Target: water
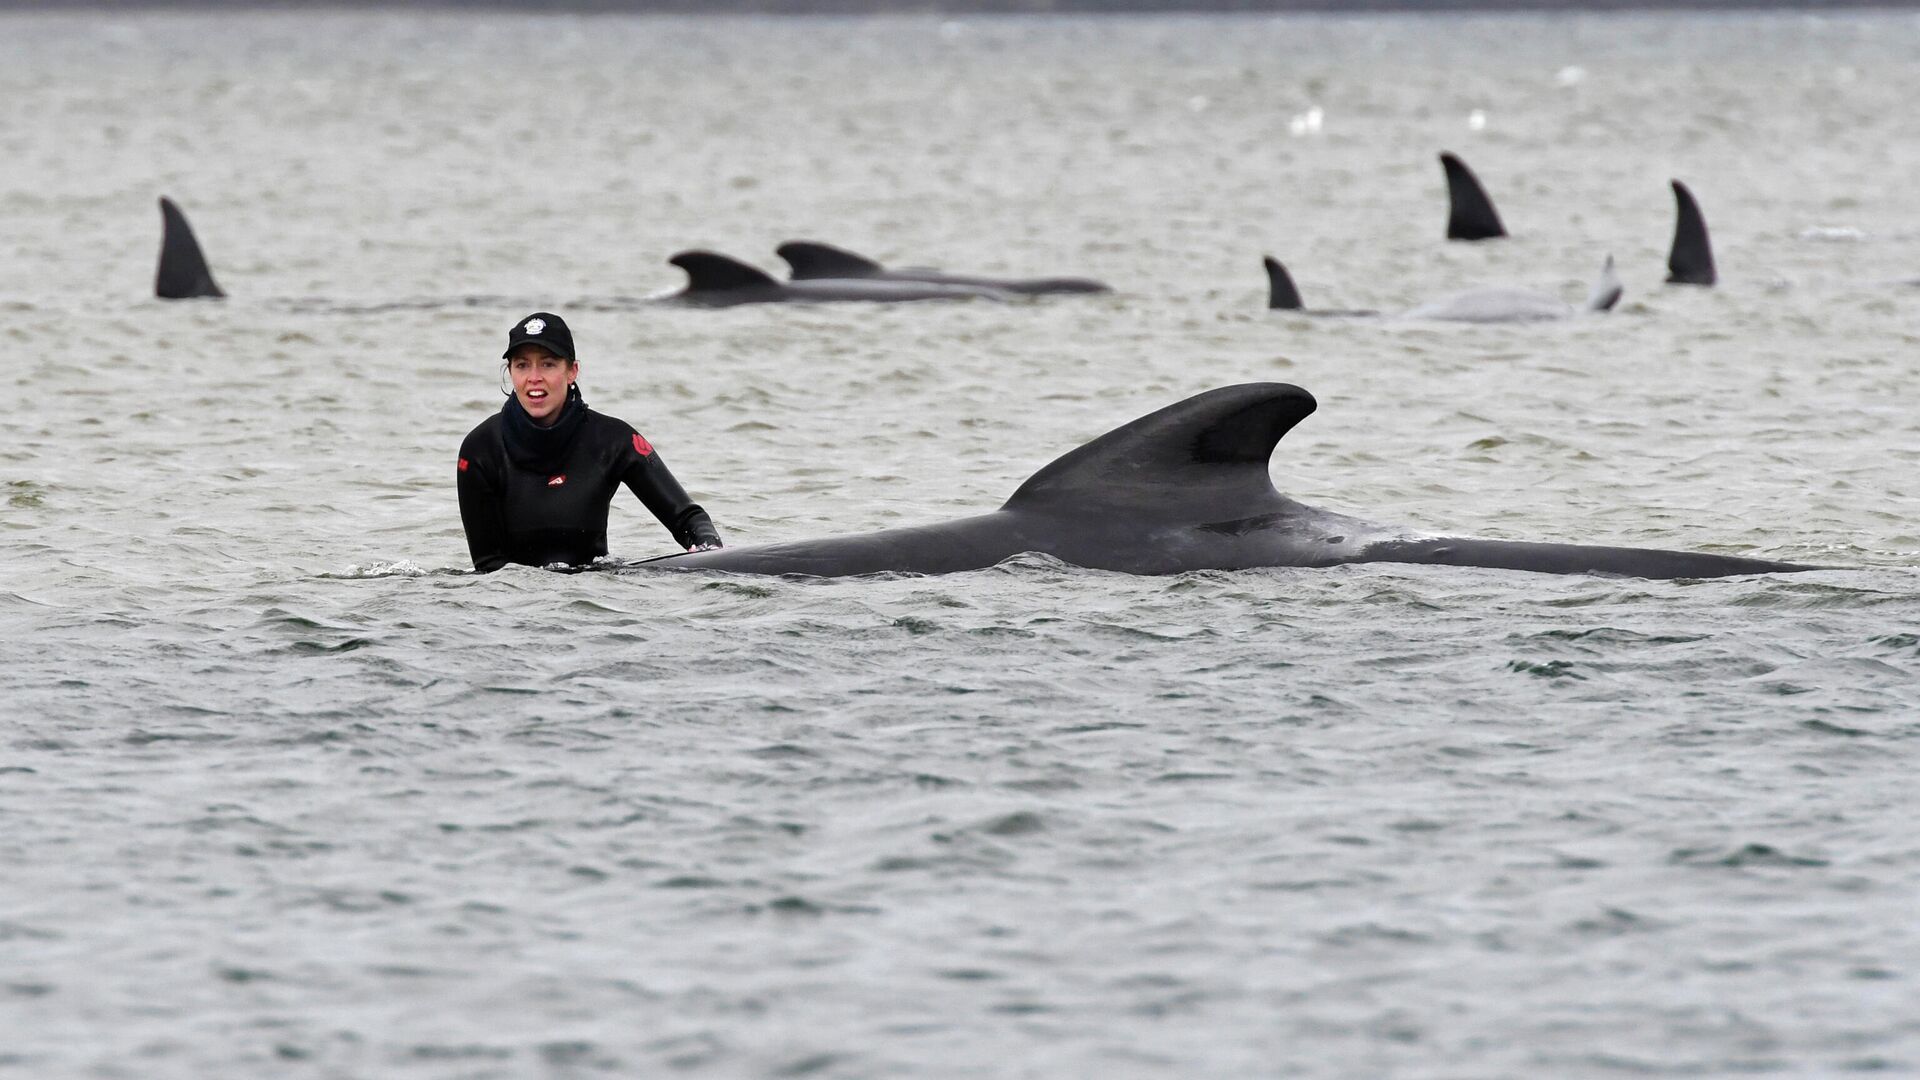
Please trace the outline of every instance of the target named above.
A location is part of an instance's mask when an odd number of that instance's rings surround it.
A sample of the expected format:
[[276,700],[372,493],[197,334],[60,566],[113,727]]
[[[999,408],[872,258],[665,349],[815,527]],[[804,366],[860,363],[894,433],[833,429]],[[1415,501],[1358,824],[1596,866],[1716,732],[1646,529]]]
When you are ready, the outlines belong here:
[[[1920,176],[1920,22],[1911,15],[1544,18],[849,20],[9,14],[0,19],[0,291],[14,372],[1,447],[0,1075],[29,1077],[1018,1076],[1588,1076],[1920,1069],[1912,776],[1920,712],[1920,422],[1914,393]],[[545,307],[570,315],[589,401],[643,429],[735,544],[939,520],[997,506],[1030,472],[1093,435],[1193,392],[1241,380],[1295,381],[1322,405],[1275,453],[1276,484],[1307,503],[1418,529],[1737,552],[1847,569],[1689,584],[1390,566],[1129,579],[1029,557],[970,575],[809,583],[607,573],[466,575],[451,469],[461,435],[498,405],[497,349],[514,318]],[[1099,274],[1117,294],[1025,304],[679,312],[632,300],[677,285],[668,253],[708,245],[761,262],[791,236],[975,272]],[[1532,328],[1326,321],[1266,314],[1260,255],[1287,260],[1312,306],[1401,309],[1467,285],[1530,284],[1574,302],[1610,252],[1628,289],[1616,314]],[[231,300],[168,305],[149,299],[160,193],[186,206]],[[1722,288],[1662,289],[1673,176],[1692,185],[1715,232]],[[1516,236],[1503,245],[1444,245],[1439,149],[1476,167]],[[628,558],[666,550],[667,535],[623,496],[611,539]]]

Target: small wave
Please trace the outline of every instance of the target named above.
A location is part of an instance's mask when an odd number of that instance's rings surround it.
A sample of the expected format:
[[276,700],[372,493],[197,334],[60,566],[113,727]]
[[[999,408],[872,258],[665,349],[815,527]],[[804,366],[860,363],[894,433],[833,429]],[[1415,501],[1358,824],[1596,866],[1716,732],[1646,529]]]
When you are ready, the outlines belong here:
[[1804,241],[1821,242],[1841,242],[1848,243],[1865,241],[1869,236],[1863,230],[1848,226],[1815,226],[1802,230],[1796,238]]
[[324,580],[352,580],[401,577],[467,576],[475,572],[455,567],[425,568],[409,560],[402,559],[394,562],[378,562],[365,565],[350,565],[338,573],[323,573],[317,576]]

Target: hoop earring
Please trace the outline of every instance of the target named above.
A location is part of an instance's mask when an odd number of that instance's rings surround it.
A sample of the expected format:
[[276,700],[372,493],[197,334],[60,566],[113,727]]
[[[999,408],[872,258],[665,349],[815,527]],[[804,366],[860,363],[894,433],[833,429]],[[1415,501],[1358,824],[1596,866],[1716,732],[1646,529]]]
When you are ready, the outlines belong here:
[[501,369],[500,380],[500,387],[503,395],[509,397],[513,396],[513,391],[509,383],[508,376],[508,364],[503,362]]

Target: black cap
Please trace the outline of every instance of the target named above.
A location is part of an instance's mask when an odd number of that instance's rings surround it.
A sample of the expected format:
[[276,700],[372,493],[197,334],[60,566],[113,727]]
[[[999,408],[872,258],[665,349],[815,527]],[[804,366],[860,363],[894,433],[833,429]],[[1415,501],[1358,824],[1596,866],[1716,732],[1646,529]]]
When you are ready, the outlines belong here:
[[509,358],[515,349],[524,344],[532,343],[543,347],[558,356],[570,360],[575,360],[573,339],[567,326],[559,316],[546,312],[536,312],[520,320],[510,331],[507,350],[502,354],[504,359]]

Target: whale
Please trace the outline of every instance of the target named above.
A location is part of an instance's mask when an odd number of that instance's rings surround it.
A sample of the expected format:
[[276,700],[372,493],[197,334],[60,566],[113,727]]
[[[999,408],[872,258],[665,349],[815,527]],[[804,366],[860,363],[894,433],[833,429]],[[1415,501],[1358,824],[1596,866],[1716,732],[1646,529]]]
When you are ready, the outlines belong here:
[[1269,289],[1268,310],[1281,310],[1322,317],[1355,318],[1381,316],[1381,312],[1374,309],[1306,309],[1299,291],[1290,273],[1282,263],[1272,256],[1263,256],[1263,263],[1268,277]]
[[885,302],[974,299],[1013,300],[1019,295],[1007,290],[975,284],[841,278],[780,282],[756,267],[726,255],[702,250],[687,250],[675,254],[667,261],[685,271],[688,280],[684,290],[661,298],[667,302],[705,307],[722,307],[766,303]]
[[1667,283],[1703,286],[1713,286],[1718,280],[1707,228],[1697,201],[1687,186],[1676,178],[1669,182],[1676,201],[1675,230],[1669,254]]
[[1270,460],[1280,440],[1316,409],[1316,399],[1305,389],[1285,383],[1247,383],[1206,391],[1129,422],[1067,453],[1030,476],[997,511],[946,522],[852,535],[668,555],[634,565],[655,569],[830,578],[881,573],[941,574],[982,569],[1023,553],[1040,553],[1082,568],[1141,575],[1273,567],[1324,568],[1350,564],[1397,563],[1664,579],[1702,578],[1811,570],[1816,567],[1715,553],[1426,535],[1304,505],[1279,493],[1272,480]]
[[[1477,288],[1425,303],[1397,314],[1395,318],[1480,323],[1515,323],[1564,319],[1587,313],[1601,313],[1611,310],[1623,295],[1623,287],[1616,274],[1613,259],[1609,254],[1584,303],[1579,309],[1547,294],[1517,287],[1493,287]],[[1290,273],[1281,262],[1269,255],[1262,259],[1269,279],[1269,309],[1332,317],[1368,317],[1381,315],[1376,311],[1356,309],[1306,309]]]
[[1449,214],[1446,232],[1447,240],[1474,241],[1507,237],[1508,233],[1484,188],[1470,168],[1457,155],[1443,151],[1439,156],[1446,178],[1449,202]]
[[931,268],[890,268],[860,254],[828,244],[814,241],[795,240],[781,243],[775,251],[790,267],[790,278],[795,281],[830,279],[878,280],[978,286],[1025,295],[1065,293],[1101,293],[1113,291],[1105,282],[1081,277],[1008,278],[951,273]]
[[155,282],[155,296],[162,299],[220,298],[226,296],[215,281],[207,262],[184,213],[171,199],[163,196],[158,199],[163,223],[163,234]]

